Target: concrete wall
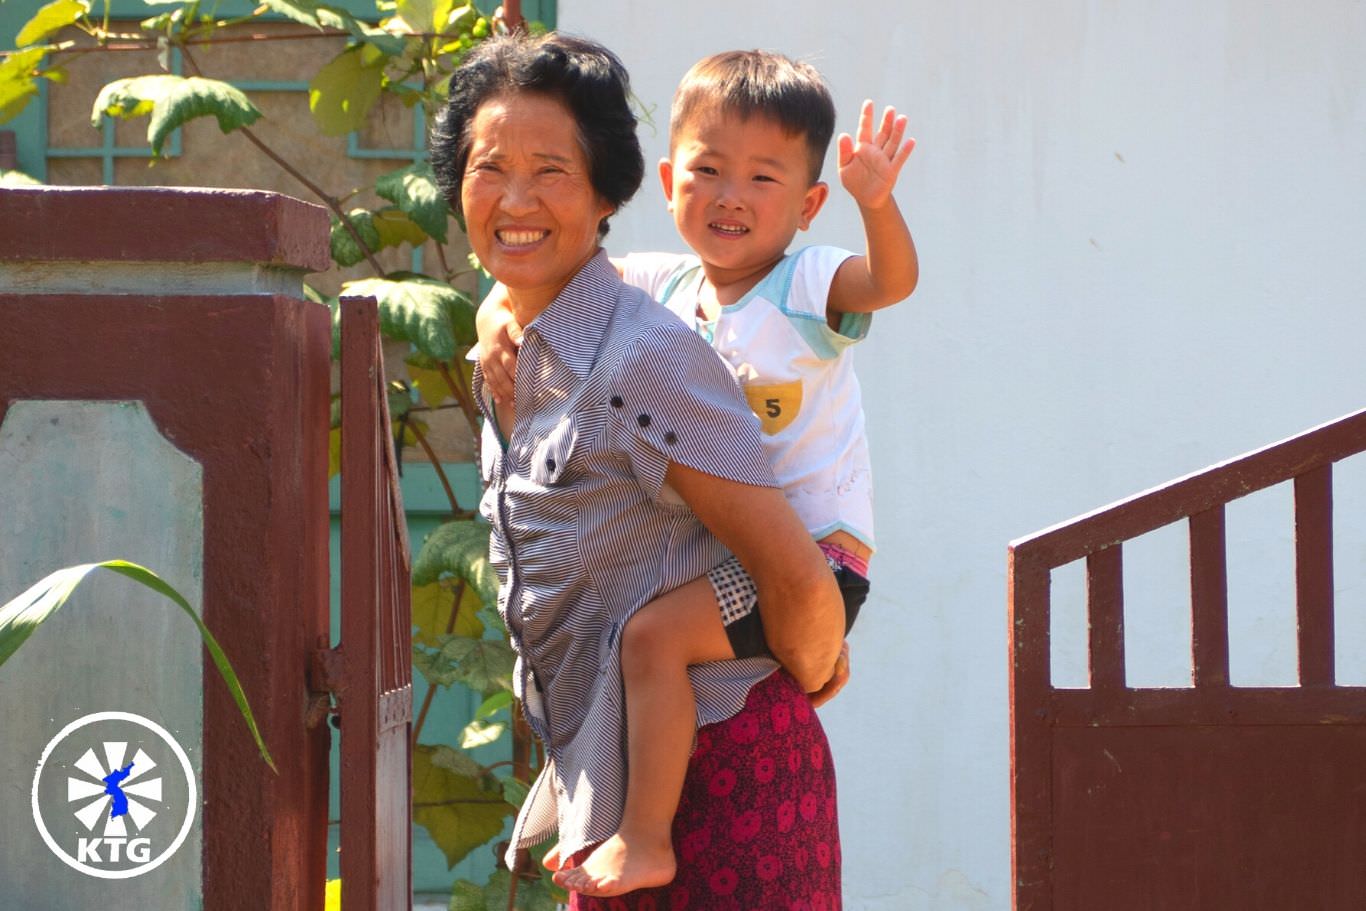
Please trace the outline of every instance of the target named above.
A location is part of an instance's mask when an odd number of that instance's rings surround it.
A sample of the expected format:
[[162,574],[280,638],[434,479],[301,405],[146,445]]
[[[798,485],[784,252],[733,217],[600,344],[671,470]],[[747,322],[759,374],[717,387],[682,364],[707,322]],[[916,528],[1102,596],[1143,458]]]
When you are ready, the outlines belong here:
[[[853,637],[855,681],[824,713],[839,767],[849,909],[1006,909],[1009,905],[1009,812],[1004,567],[1008,540],[1366,405],[1366,259],[1366,5],[1330,0],[1297,10],[1272,1],[1176,3],[867,0],[856,5],[797,2],[560,2],[560,28],[596,37],[621,54],[657,127],[643,132],[651,162],[665,153],[669,95],[680,74],[700,55],[734,47],[767,47],[812,60],[829,78],[847,131],[864,96],[903,108],[919,141],[897,193],[919,242],[924,277],[913,300],[880,317],[859,354],[877,478],[880,557],[873,562],[874,594]],[[1229,509],[1234,682],[1294,683],[1288,492],[1278,488]],[[1140,685],[1183,685],[1189,673],[1182,535],[1159,531],[1128,549],[1130,679]],[[1340,678],[1365,681],[1366,467],[1348,462],[1337,472]],[[656,181],[614,222],[611,250],[678,247]],[[1078,575],[1064,572],[1054,581],[1058,605],[1056,679],[1083,684]],[[857,247],[861,236],[855,209],[838,188],[808,238]]]

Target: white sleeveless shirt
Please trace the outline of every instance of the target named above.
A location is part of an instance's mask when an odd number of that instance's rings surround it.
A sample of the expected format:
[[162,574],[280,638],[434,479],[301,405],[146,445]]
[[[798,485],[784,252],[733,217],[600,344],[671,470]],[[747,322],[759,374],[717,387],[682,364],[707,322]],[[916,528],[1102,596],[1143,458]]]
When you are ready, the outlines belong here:
[[703,276],[700,260],[693,254],[632,253],[620,261],[625,281],[648,292],[710,341],[735,374],[762,426],[765,452],[787,499],[815,539],[841,529],[874,548],[871,474],[859,384],[852,366],[851,345],[867,336],[871,314],[845,314],[838,333],[827,322],[827,300],[834,274],[852,252],[828,246],[811,246],[786,256],[752,289],[735,303],[724,307],[713,325],[699,317],[697,304]]

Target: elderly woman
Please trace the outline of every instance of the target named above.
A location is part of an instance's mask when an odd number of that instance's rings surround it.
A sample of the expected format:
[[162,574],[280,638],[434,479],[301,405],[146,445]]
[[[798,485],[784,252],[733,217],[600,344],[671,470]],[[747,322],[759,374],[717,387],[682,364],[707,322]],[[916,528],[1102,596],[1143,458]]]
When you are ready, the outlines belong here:
[[[835,908],[839,901],[839,857],[833,772],[826,740],[806,696],[832,677],[843,631],[843,607],[820,552],[776,487],[761,450],[757,425],[724,364],[700,338],[643,293],[624,285],[599,245],[612,215],[636,192],[644,172],[625,71],[611,52],[584,39],[506,36],[479,45],[451,78],[450,101],[433,137],[433,163],[448,199],[464,216],[471,245],[483,265],[506,287],[517,322],[524,327],[513,407],[495,407],[476,374],[475,390],[485,414],[482,466],[488,487],[480,509],[493,527],[491,555],[501,577],[500,607],[519,657],[514,683],[531,725],[550,757],[518,816],[510,853],[559,833],[557,857],[572,863],[614,832],[621,816],[626,775],[619,636],[628,618],[647,601],[704,574],[734,552],[756,580],[769,645],[785,669],[765,657],[719,662],[690,668],[700,725],[672,835],[681,862],[673,883],[611,900],[610,908]],[[573,908],[608,908],[608,902],[575,894]]]

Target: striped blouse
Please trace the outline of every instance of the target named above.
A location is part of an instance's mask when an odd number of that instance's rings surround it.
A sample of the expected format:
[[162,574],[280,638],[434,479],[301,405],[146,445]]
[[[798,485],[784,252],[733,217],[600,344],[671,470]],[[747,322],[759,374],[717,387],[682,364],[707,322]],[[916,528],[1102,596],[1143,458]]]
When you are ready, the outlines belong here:
[[[549,758],[518,815],[509,852],[543,841],[557,831],[563,857],[610,836],[619,825],[626,789],[625,717],[620,666],[620,631],[634,612],[660,594],[700,576],[729,555],[664,481],[669,462],[751,485],[774,486],[755,420],[725,364],[695,333],[646,294],[624,284],[601,251],[524,331],[516,375],[514,431],[505,442],[491,419],[484,422],[481,463],[487,488],[480,509],[493,527],[489,553],[502,581],[498,604],[519,657],[513,683],[534,732],[546,745]],[[691,668],[699,725],[722,721],[740,711],[751,687],[777,667],[766,657],[715,663]],[[494,413],[478,371],[473,388],[487,419]]]

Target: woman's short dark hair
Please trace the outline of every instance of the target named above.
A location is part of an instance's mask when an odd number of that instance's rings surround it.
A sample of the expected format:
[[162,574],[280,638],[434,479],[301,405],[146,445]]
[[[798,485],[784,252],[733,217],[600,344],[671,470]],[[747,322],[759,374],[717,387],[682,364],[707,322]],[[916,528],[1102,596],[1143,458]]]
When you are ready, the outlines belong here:
[[[477,45],[454,72],[449,82],[449,102],[436,120],[430,141],[431,160],[440,189],[458,214],[461,210],[461,186],[473,139],[471,128],[480,105],[496,96],[520,92],[540,93],[563,102],[576,122],[594,190],[617,210],[637,192],[644,175],[644,160],[636,133],[636,119],[629,102],[629,76],[618,58],[601,45],[586,39],[556,33],[534,36],[518,33],[493,37]],[[599,224],[599,237],[608,233],[607,218]]]

